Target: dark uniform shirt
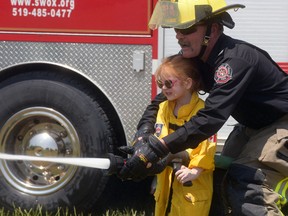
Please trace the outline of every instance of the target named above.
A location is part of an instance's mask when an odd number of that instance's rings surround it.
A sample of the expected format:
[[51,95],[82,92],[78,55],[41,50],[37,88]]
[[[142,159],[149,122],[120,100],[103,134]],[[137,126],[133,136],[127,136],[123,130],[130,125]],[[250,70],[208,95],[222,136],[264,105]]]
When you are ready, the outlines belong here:
[[[288,76],[271,58],[266,52],[250,44],[234,39],[223,34],[217,42],[205,66],[201,71],[206,89],[210,93],[205,102],[205,107],[194,117],[182,127],[178,129],[173,133],[163,138],[171,152],[174,153],[185,149],[189,147],[194,148],[201,142],[217,132],[224,124],[230,115],[240,123],[248,127],[256,129],[267,126],[276,120],[288,113]],[[160,93],[148,107],[139,123],[138,127],[144,124],[152,126],[158,109],[158,104],[166,98]]]

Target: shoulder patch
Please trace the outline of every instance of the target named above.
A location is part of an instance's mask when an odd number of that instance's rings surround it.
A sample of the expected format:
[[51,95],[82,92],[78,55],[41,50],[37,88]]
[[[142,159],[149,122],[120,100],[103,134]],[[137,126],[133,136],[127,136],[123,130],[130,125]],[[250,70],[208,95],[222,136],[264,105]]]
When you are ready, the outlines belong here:
[[233,71],[229,64],[225,63],[223,64],[221,64],[217,69],[214,76],[214,79],[217,84],[222,84],[226,83],[230,80],[232,79]]

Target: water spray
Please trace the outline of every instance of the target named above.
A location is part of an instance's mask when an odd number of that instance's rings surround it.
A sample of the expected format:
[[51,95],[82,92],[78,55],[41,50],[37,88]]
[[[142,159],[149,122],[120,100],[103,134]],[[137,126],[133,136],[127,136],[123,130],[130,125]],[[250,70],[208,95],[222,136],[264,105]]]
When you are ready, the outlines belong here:
[[42,157],[23,155],[17,155],[2,153],[0,153],[0,159],[4,160],[19,161],[37,161],[66,164],[70,165],[86,167],[109,170],[108,171],[109,174],[114,174],[118,172],[120,170],[124,163],[124,159],[122,157],[111,154],[111,153],[107,154],[109,158],[80,158],[70,157],[72,158],[64,157]]

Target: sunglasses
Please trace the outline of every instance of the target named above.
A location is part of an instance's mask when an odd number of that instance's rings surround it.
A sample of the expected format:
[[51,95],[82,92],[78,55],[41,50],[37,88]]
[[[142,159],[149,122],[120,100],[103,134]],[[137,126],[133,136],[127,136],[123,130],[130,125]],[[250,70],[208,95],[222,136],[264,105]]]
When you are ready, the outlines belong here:
[[168,89],[172,88],[177,81],[178,80],[165,80],[164,82],[160,80],[157,80],[157,85],[161,90],[163,87],[164,86]]
[[181,33],[183,35],[187,35],[197,32],[198,29],[197,28],[198,26],[205,25],[204,23],[199,23],[199,24],[191,26],[191,27],[184,29],[180,29],[174,28],[175,32],[177,33]]

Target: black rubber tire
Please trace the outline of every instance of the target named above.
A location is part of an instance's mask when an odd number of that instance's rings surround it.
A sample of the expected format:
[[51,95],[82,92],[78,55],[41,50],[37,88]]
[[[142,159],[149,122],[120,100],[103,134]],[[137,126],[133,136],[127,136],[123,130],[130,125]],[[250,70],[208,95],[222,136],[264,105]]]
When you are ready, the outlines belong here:
[[[2,128],[6,121],[14,114],[24,109],[31,107],[45,107],[53,109],[65,116],[72,123],[76,130],[80,141],[81,157],[103,157],[109,150],[113,143],[113,132],[111,126],[105,113],[103,105],[99,103],[99,99],[91,94],[85,85],[73,79],[51,72],[44,73],[39,71],[21,74],[8,78],[0,83],[0,128]],[[101,169],[78,167],[72,178],[60,189],[50,194],[38,195],[29,194],[24,191],[20,191],[14,187],[4,177],[0,172],[0,206],[6,209],[13,209],[13,206],[29,209],[34,208],[39,204],[46,210],[53,211],[62,206],[66,208],[75,207],[79,210],[88,210],[95,205],[107,183],[108,178]],[[8,147],[2,142],[1,147],[2,151],[6,151]]]

